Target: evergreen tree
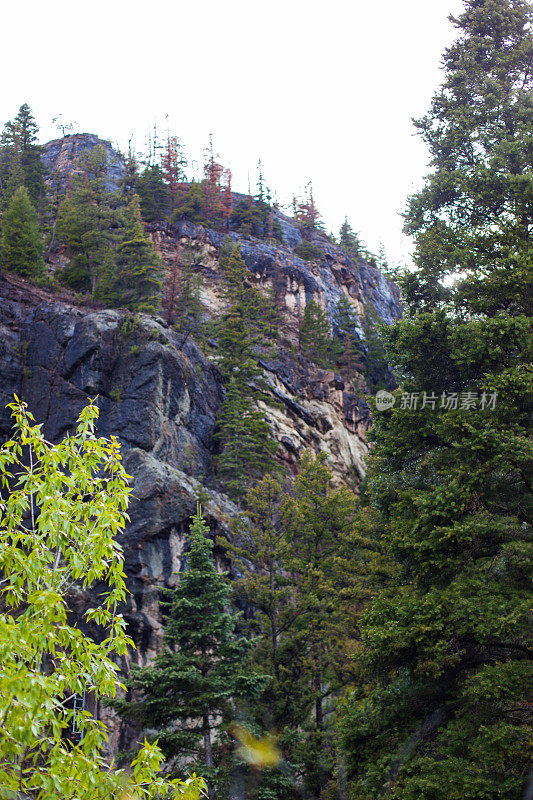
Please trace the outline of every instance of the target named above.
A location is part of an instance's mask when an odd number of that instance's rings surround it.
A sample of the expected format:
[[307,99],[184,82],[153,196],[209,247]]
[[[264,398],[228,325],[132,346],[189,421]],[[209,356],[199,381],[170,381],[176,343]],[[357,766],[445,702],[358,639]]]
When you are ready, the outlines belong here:
[[225,576],[217,571],[213,558],[209,531],[199,509],[190,527],[190,548],[185,572],[180,573],[177,588],[164,591],[166,614],[163,650],[148,668],[134,668],[127,687],[141,694],[138,701],[115,703],[122,716],[137,719],[142,725],[156,730],[158,742],[174,772],[182,772],[190,757],[201,766],[210,787],[209,798],[215,797],[214,787],[223,788],[224,772],[221,762],[229,744],[225,730],[228,723],[236,718],[236,701],[253,697],[262,691],[263,677],[248,670],[245,663],[252,643],[235,632],[239,616],[229,611],[230,589]]
[[[350,670],[347,643],[355,634],[355,608],[360,593],[351,576],[361,548],[354,534],[355,496],[346,489],[332,489],[324,452],[316,457],[307,452],[302,459],[300,473],[291,485],[282,486],[275,477],[267,476],[246,495],[246,510],[234,524],[234,545],[225,545],[235,559],[235,571],[240,577],[235,583],[236,596],[257,612],[249,621],[250,630],[258,636],[253,655],[257,667],[271,677],[256,708],[257,721],[264,724],[265,719],[280,732],[280,744],[285,762],[302,774],[307,797],[322,797],[334,767],[332,716],[336,695]],[[285,773],[279,776],[275,790],[274,774],[266,775],[261,786],[271,786],[272,797],[287,798],[296,795]]]
[[364,354],[365,378],[372,393],[381,388],[389,388],[392,376],[389,367],[389,360],[387,356],[385,344],[386,327],[380,320],[374,307],[368,300],[365,305],[364,315],[361,321],[364,338]]
[[352,228],[346,217],[339,231],[339,244],[348,255],[353,259],[357,259],[361,254],[361,244],[357,233]]
[[42,148],[37,145],[38,127],[28,105],[23,103],[14,120],[7,122],[0,138],[0,206],[6,207],[12,194],[20,186],[25,186],[34,206],[38,206],[45,194],[44,175],[45,171],[41,159]]
[[[531,592],[531,510],[530,373],[527,260],[531,220],[531,153],[528,123],[532,82],[531,9],[521,0],[466,0],[464,13],[455,21],[460,38],[446,51],[444,84],[418,127],[431,150],[433,170],[423,189],[410,200],[407,229],[415,234],[417,269],[403,286],[409,315],[387,331],[388,350],[404,382],[393,410],[376,414],[373,456],[368,491],[374,518],[371,545],[388,559],[388,579],[362,619],[361,681],[347,697],[339,729],[354,797],[429,800],[445,798],[509,800],[523,795],[528,774],[527,741],[531,734],[531,629],[529,615]],[[460,270],[462,276],[454,288],[442,280]]]
[[125,224],[119,240],[111,290],[113,301],[120,305],[124,305],[131,309],[155,312],[161,308],[162,265],[159,257],[149,237],[145,234],[141,218],[139,197],[134,194],[124,214]]
[[311,797],[321,797],[328,782],[332,781],[335,758],[333,720],[330,712],[334,709],[337,695],[351,673],[349,651],[356,632],[356,610],[360,597],[355,574],[361,548],[354,529],[356,506],[356,496],[346,488],[333,489],[330,485],[332,476],[326,464],[326,453],[315,456],[308,451],[302,458],[300,471],[289,494],[285,496],[282,508],[282,522],[290,548],[285,562],[294,590],[295,616],[289,632],[286,653],[292,656],[291,668],[285,663],[286,677],[298,666],[297,684],[293,685],[294,678],[285,683],[285,694],[295,692],[303,701],[300,719],[292,721],[305,729],[306,735],[294,754],[294,759],[304,765],[306,790]]
[[194,180],[184,187],[183,196],[180,192],[177,206],[171,218],[172,223],[183,218],[195,223],[207,223],[206,210],[206,181],[198,182]]
[[136,183],[136,192],[140,198],[140,206],[143,219],[147,222],[163,220],[168,216],[171,205],[171,196],[169,186],[165,183],[163,173],[159,164],[148,164],[139,177]]
[[183,184],[186,179],[185,170],[187,163],[180,140],[177,136],[172,136],[168,135],[163,157],[162,166],[162,176],[169,190],[170,204],[170,214],[172,215],[178,206],[183,192]]
[[133,195],[137,193],[137,185],[139,178],[139,165],[135,154],[131,147],[131,143],[130,143],[127,156],[125,160],[125,169],[123,177],[121,181],[121,189],[123,194],[127,201],[131,199]]
[[[246,511],[235,520],[233,527],[237,544],[224,543],[233,558],[239,559],[239,578],[235,581],[234,590],[238,597],[257,608],[257,615],[253,622],[254,630],[260,634],[260,647],[262,652],[259,659],[264,669],[268,670],[276,682],[280,679],[279,655],[281,631],[285,631],[292,607],[292,592],[286,570],[288,547],[287,535],[282,522],[281,507],[284,495],[280,481],[275,476],[267,475],[246,494]],[[284,721],[271,709],[272,716],[277,726]]]
[[342,292],[339,298],[335,312],[335,318],[338,338],[344,342],[348,339],[350,341],[351,347],[355,350],[361,349],[361,344],[358,332],[359,317],[354,307],[344,292]]
[[81,290],[89,290],[94,298],[109,299],[113,278],[115,254],[114,248],[115,238],[115,229],[119,223],[114,197],[106,187],[107,169],[107,152],[103,146],[96,146],[90,151],[86,151],[80,162],[81,174],[75,175],[59,210],[56,232],[57,239],[63,244],[70,261],[69,266],[62,271],[61,278],[68,285]]
[[299,345],[302,352],[319,366],[323,368],[330,367],[334,359],[334,350],[330,330],[329,320],[326,313],[313,298],[305,307],[299,333]]
[[222,479],[229,494],[237,498],[243,497],[248,486],[267,472],[275,467],[274,456],[278,448],[277,442],[273,439],[264,414],[258,407],[250,388],[237,377],[232,377],[226,387],[226,393],[217,420],[217,430],[215,437],[220,443],[223,452],[216,458],[217,475]]
[[226,280],[224,294],[228,304],[216,326],[218,342],[218,365],[227,385],[226,394],[217,422],[218,430],[216,435],[222,447],[222,452],[217,461],[217,470],[234,496],[243,496],[251,482],[274,468],[273,456],[277,449],[277,443],[272,439],[264,413],[257,407],[257,400],[265,398],[263,372],[259,364],[259,349],[265,345],[274,317],[273,305],[254,288],[249,286],[247,270],[239,248],[226,241],[221,249],[220,264]]
[[42,244],[36,212],[32,205],[28,192],[24,186],[20,186],[13,194],[2,219],[2,232],[0,253],[2,258],[2,265],[8,270],[31,279],[43,276],[45,268],[42,252]]
[[215,227],[222,223],[224,218],[223,200],[222,193],[222,177],[224,173],[224,168],[217,160],[218,156],[215,155],[213,144],[213,137],[210,133],[208,146],[205,150],[204,157],[204,172],[205,178],[204,187],[205,207],[204,211],[205,215],[205,221]]

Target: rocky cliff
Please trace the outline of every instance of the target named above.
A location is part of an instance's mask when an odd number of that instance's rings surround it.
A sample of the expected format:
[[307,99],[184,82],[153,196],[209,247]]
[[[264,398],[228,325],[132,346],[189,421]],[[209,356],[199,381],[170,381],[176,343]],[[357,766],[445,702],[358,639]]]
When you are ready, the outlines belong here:
[[[72,295],[49,292],[12,277],[0,276],[0,437],[7,437],[11,424],[5,407],[14,393],[26,400],[50,441],[58,440],[71,428],[88,397],[99,396],[101,435],[115,433],[124,447],[126,469],[135,478],[130,523],[123,542],[131,594],[126,614],[142,660],[149,659],[160,642],[156,586],[172,583],[182,561],[189,520],[200,494],[212,531],[225,532],[236,508],[221,492],[213,472],[215,421],[224,393],[214,361],[205,355],[191,336],[183,335],[161,319],[117,309],[89,308]],[[322,256],[312,263],[299,258],[292,252],[302,236],[293,221],[279,213],[284,241],[278,245],[230,233],[239,243],[252,281],[262,289],[272,288],[284,315],[277,351],[264,357],[263,364],[276,406],[265,405],[265,412],[280,446],[280,459],[293,471],[304,448],[326,451],[336,480],[357,486],[364,474],[365,436],[369,418],[363,375],[348,382],[333,372],[321,370],[299,355],[296,348],[298,323],[306,303],[314,297],[329,314],[333,328],[338,299],[344,292],[360,316],[370,301],[380,318],[388,323],[400,314],[398,292],[394,284],[366,262],[354,263],[341,249],[317,233],[312,237]],[[225,234],[186,222],[173,224],[153,223],[148,228],[165,264],[170,268],[185,245],[192,256],[192,268],[200,278],[202,315],[215,316],[222,306],[218,249]],[[67,182],[83,149],[102,142],[85,133],[52,142],[45,149],[44,162],[54,170],[55,180]],[[116,186],[123,168],[120,157],[112,151],[109,182]]]

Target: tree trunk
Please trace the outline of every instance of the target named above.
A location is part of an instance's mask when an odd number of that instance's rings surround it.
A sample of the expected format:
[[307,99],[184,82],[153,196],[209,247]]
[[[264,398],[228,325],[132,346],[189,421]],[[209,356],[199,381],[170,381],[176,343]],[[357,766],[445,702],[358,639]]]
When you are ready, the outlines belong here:
[[316,688],[317,694],[315,702],[315,707],[316,723],[317,729],[321,730],[323,727],[323,708],[322,706],[323,700],[321,692],[321,681],[319,677],[317,677],[316,682]]
[[[203,736],[205,755],[205,763],[207,768],[211,769],[213,766],[212,750],[211,735],[209,719],[209,714],[204,714],[202,719],[203,723]],[[215,796],[214,788],[209,780],[208,783],[208,800],[214,800]]]

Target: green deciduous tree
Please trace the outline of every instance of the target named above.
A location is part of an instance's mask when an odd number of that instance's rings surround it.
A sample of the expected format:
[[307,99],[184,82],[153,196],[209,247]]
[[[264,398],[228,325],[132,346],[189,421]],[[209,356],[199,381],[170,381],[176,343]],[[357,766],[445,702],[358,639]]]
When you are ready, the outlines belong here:
[[[0,783],[3,794],[42,800],[106,799],[130,792],[145,800],[162,796],[199,800],[204,782],[196,777],[184,782],[163,780],[157,774],[163,756],[156,744],[144,744],[132,764],[133,776],[109,763],[104,754],[107,738],[106,726],[91,713],[99,698],[112,698],[121,685],[115,660],[125,654],[131,643],[118,610],[126,595],[122,550],[115,538],[127,521],[128,478],[121,464],[120,447],[116,440],[97,438],[93,431],[99,409],[92,403],[80,414],[76,431],[57,445],[48,444],[25,405],[16,398],[11,407],[15,423],[13,437],[0,448],[0,568],[2,576],[2,605],[0,619],[0,718]],[[81,627],[73,622],[68,603],[83,586],[85,590],[98,587],[98,602],[84,613]],[[82,696],[90,698],[83,709],[77,707]]]
[[[460,37],[444,54],[445,78],[427,116],[417,124],[431,151],[433,168],[424,188],[411,199],[406,224],[416,238],[417,272],[409,275],[404,286],[408,315],[386,333],[389,354],[403,383],[393,410],[377,413],[368,493],[375,517],[373,546],[389,559],[388,578],[362,619],[361,681],[348,696],[339,728],[355,797],[427,800],[446,798],[505,800],[522,796],[528,776],[527,741],[531,734],[531,658],[533,651],[529,613],[531,594],[531,415],[530,320],[526,265],[532,216],[530,124],[533,46],[530,7],[520,0],[466,0],[464,12],[455,22]],[[457,285],[442,279],[459,272]]]
[[38,278],[43,276],[45,268],[42,252],[42,243],[37,216],[25,186],[20,186],[14,193],[2,218],[2,231],[0,253],[2,265],[8,270],[29,278]]
[[164,631],[165,647],[150,667],[133,669],[129,687],[139,693],[139,700],[116,704],[122,713],[133,717],[144,725],[157,730],[158,740],[174,772],[183,772],[187,757],[195,763],[201,763],[203,772],[213,779],[210,783],[210,797],[214,797],[214,786],[222,788],[228,768],[227,758],[224,772],[223,751],[228,749],[227,724],[236,718],[236,703],[240,699],[253,697],[261,692],[263,678],[247,669],[247,658],[252,642],[237,634],[236,627],[239,616],[229,609],[230,590],[225,575],[218,572],[212,556],[212,543],[208,536],[209,531],[199,510],[190,527],[190,548],[186,570],[180,576],[176,589],[164,591],[167,616]]

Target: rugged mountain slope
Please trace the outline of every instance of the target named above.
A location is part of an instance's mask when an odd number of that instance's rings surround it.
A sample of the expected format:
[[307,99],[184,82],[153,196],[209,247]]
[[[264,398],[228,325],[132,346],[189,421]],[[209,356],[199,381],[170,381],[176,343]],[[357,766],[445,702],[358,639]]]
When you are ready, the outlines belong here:
[[[220,492],[213,471],[213,431],[224,390],[216,367],[191,337],[172,329],[163,319],[117,310],[88,308],[72,295],[50,293],[9,276],[0,277],[0,437],[6,437],[11,426],[5,406],[15,392],[26,401],[50,440],[57,440],[69,430],[88,397],[99,396],[101,434],[115,433],[124,446],[126,467],[135,479],[130,525],[125,536],[126,567],[131,588],[128,615],[143,660],[149,658],[158,644],[157,584],[171,583],[180,563],[189,519],[200,493],[211,528],[223,532],[236,507]],[[357,485],[364,473],[365,433],[370,418],[362,375],[348,383],[332,371],[320,370],[299,355],[296,349],[298,324],[306,304],[314,297],[328,312],[334,326],[338,299],[343,291],[360,315],[369,301],[386,323],[400,314],[397,289],[382,273],[363,262],[353,263],[342,250],[317,233],[312,238],[323,254],[320,260],[306,263],[292,252],[302,235],[292,220],[278,214],[285,241],[280,246],[231,234],[240,244],[252,280],[260,287],[273,288],[283,313],[283,330],[277,350],[263,361],[276,407],[265,406],[273,434],[280,442],[280,457],[292,471],[304,449],[326,450],[336,481]],[[225,234],[186,222],[173,224],[151,223],[148,230],[169,269],[186,245],[193,258],[192,268],[201,278],[200,296],[204,317],[215,316],[222,306],[218,249]],[[102,142],[92,135],[82,134],[48,143],[43,157],[59,184],[68,180],[83,149]],[[107,143],[102,143],[110,152],[110,186],[117,185],[123,170],[123,162]]]

